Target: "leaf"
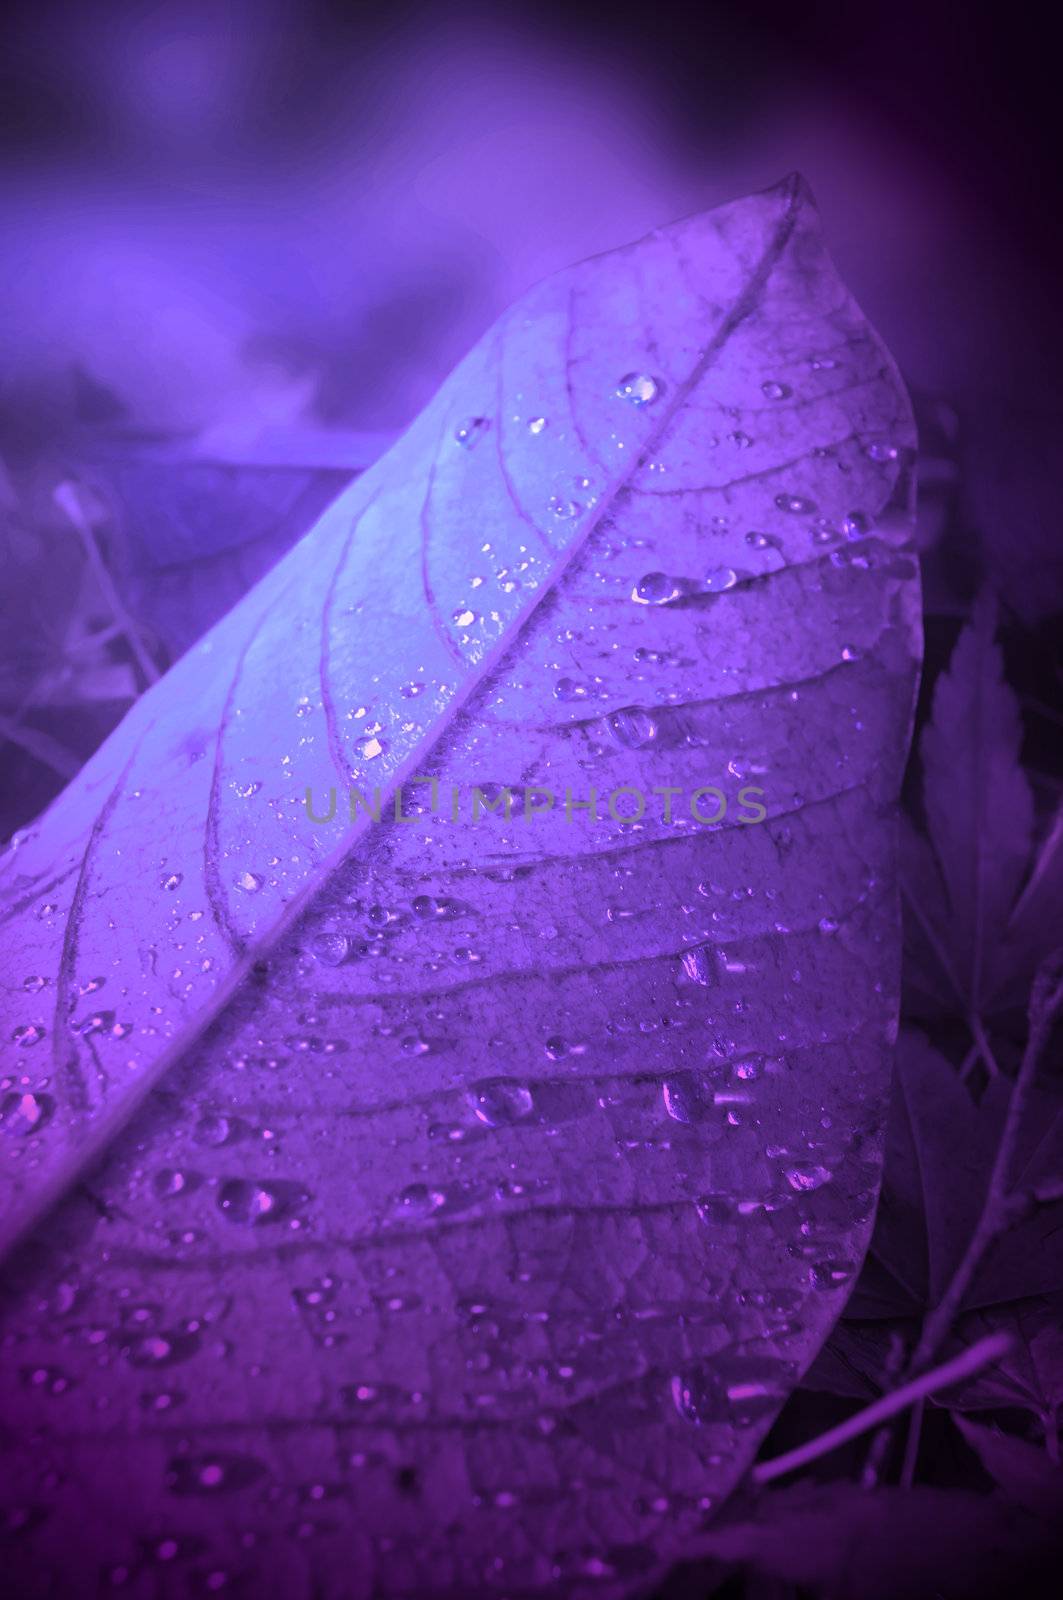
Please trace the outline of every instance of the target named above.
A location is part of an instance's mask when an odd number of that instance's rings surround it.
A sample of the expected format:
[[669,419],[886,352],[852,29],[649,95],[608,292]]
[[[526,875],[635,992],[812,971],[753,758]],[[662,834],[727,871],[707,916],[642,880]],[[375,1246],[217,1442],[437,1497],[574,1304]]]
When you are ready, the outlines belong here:
[[1063,1516],[1063,1469],[1049,1458],[1046,1452],[1021,1439],[975,1423],[955,1413],[954,1421],[966,1441],[978,1456],[983,1466],[1009,1500],[1038,1515],[1058,1520]]
[[804,1485],[764,1496],[753,1520],[717,1528],[698,1541],[700,1554],[784,1578],[830,1600],[897,1600],[898,1596],[944,1600],[993,1600],[1014,1585],[1021,1592],[1023,1582],[1040,1579],[1060,1550],[1058,1533],[988,1497],[962,1490],[878,1488],[873,1494],[848,1483]]
[[995,983],[994,998],[999,1006],[1017,997],[1025,1001],[1034,975],[1041,964],[1063,941],[1059,920],[1059,908],[1063,892],[1063,812],[1062,808],[1056,815],[1034,858],[1031,873],[1011,913],[994,961]]
[[1001,1361],[949,1396],[950,1407],[974,1411],[1018,1406],[1036,1417],[1046,1435],[1058,1443],[1058,1412],[1063,1403],[1063,1302],[1057,1292],[1055,1296],[970,1317],[966,1323],[972,1327],[972,1339],[988,1326],[1008,1330],[1014,1334],[1013,1348]]
[[[18,1568],[62,1588],[68,1572],[124,1566],[149,1587],[166,1561],[197,1582],[216,1570],[286,1595],[641,1592],[731,1488],[843,1304],[871,1228],[898,995],[895,818],[919,652],[917,571],[910,557],[912,422],[894,367],[828,264],[807,190],[795,180],[552,278],[500,321],[404,437],[242,603],[144,699],[9,863],[7,1032],[28,1028],[4,1111],[3,1220],[10,1240],[84,1179],[23,1255],[7,1307],[3,1402],[15,1429],[9,1479],[35,1501]],[[470,819],[476,785],[549,788],[555,807]],[[645,794],[642,822],[563,808],[594,789]],[[350,782],[384,791],[380,824],[342,804]],[[760,789],[766,819],[742,821],[741,791]]]
[[115,577],[129,611],[163,643],[172,662],[193,645],[302,537],[357,471],[357,460],[349,468],[237,463],[199,459],[185,449],[113,444],[97,453],[90,469],[103,489],[113,514],[101,527]]
[[[982,1206],[1011,1091],[1010,1081],[990,1085],[977,1109],[954,1067],[913,1029],[900,1037],[888,1128],[882,1194],[869,1256],[847,1312],[855,1320],[920,1316],[941,1299],[974,1232]],[[1049,1292],[1060,1282],[1061,1258],[1058,1240],[1063,1206],[1031,1203],[1044,1179],[1058,1172],[1063,1156],[1063,1108],[1058,1094],[1046,1089],[1032,1092],[1009,1178],[1014,1194],[1032,1199],[1024,1215],[1019,1213],[985,1258],[965,1296],[965,1308],[991,1307]]]
[[[908,1030],[900,1038],[887,1135],[883,1188],[871,1253],[902,1292],[895,1309],[908,1315],[938,1301],[953,1274],[974,1228],[984,1195],[991,1157],[987,1158],[987,1138],[980,1129],[976,1107],[954,1068],[918,1033]],[[859,1286],[852,1309],[855,1316],[872,1314]]]
[[972,620],[960,636],[949,666],[935,685],[932,719],[921,738],[925,806],[930,837],[942,868],[951,912],[950,962],[960,994],[972,1011],[979,1012],[985,992],[992,990],[992,947],[1013,906],[1027,866],[1033,827],[1033,804],[1029,785],[1019,763],[1021,724],[1017,699],[1004,680],[1002,655],[995,641],[997,604],[988,593],[977,602]]

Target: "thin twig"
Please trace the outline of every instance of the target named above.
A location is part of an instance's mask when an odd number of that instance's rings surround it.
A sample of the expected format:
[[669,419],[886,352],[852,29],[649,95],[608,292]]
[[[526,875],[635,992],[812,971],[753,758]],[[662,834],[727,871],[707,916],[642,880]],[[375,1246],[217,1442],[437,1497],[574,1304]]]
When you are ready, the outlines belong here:
[[1001,1070],[997,1062],[980,1016],[973,1012],[968,1020],[969,1029],[978,1049],[979,1054],[991,1078],[997,1078],[1002,1076]]
[[981,1053],[978,1043],[974,1042],[970,1047],[959,1069],[959,1077],[965,1081],[981,1057]]
[[904,1455],[898,1484],[903,1488],[910,1488],[914,1481],[918,1459],[926,1401],[924,1396],[914,1404],[909,1420],[909,1425],[906,1437]]
[[4,740],[19,747],[36,760],[50,769],[65,782],[72,778],[84,764],[82,759],[49,734],[27,726],[12,718],[0,717],[0,743]]
[[913,1379],[827,1432],[780,1456],[757,1465],[752,1471],[752,1481],[758,1485],[765,1484],[807,1465],[876,1427],[937,1390],[945,1388],[971,1376],[1002,1357],[1014,1342],[1010,1334],[999,1332],[987,1336],[950,1361]]
[[113,619],[117,623],[135,658],[145,681],[149,686],[159,680],[160,674],[144,646],[137,624],[127,611],[101,553],[94,529],[83,505],[76,485],[66,480],[57,486],[53,494],[54,501],[76,530],[81,540],[95,580]]
[[1014,1212],[1010,1170],[1026,1106],[1035,1078],[1039,1057],[1063,1001],[1063,984],[1059,973],[1060,953],[1042,965],[1034,984],[1029,1007],[1029,1033],[1020,1066],[1012,1090],[982,1209],[963,1256],[938,1304],[928,1314],[906,1370],[913,1377],[928,1365],[947,1336],[962,1307],[968,1289],[989,1247],[1013,1220]]
[[912,911],[935,955],[946,978],[965,1007],[967,1003],[963,988],[960,983],[944,945],[916,897],[906,885],[902,885],[902,894]]

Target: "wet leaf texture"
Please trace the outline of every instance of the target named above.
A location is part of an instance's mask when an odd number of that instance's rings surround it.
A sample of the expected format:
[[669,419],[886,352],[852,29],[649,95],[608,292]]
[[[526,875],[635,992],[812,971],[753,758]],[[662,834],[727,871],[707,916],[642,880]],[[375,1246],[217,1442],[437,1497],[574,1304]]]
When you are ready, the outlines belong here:
[[[917,570],[910,554],[913,424],[893,363],[832,270],[807,189],[794,179],[550,279],[501,319],[402,440],[141,704],[6,865],[3,1218],[15,1255],[5,1308],[6,1491],[21,1593],[113,1572],[137,1596],[239,1585],[283,1596],[621,1595],[645,1591],[739,1479],[774,1414],[838,1316],[865,1248],[877,1190],[899,979],[894,821],[919,653]],[[382,789],[381,822],[346,798]],[[472,821],[474,785],[497,809]]]

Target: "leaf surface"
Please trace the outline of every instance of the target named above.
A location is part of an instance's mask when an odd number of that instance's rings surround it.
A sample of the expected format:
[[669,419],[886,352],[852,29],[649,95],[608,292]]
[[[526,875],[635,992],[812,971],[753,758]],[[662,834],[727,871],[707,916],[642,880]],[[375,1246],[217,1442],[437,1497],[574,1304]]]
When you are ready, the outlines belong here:
[[959,1489],[881,1487],[873,1495],[851,1483],[800,1485],[764,1497],[753,1520],[713,1530],[699,1542],[704,1554],[783,1579],[834,1600],[893,1600],[897,1596],[934,1596],[944,1600],[992,1600],[1014,1582],[1020,1589],[1040,1579],[1059,1555],[1059,1534],[1003,1503]]
[[[7,1297],[3,1411],[21,1431],[7,1483],[28,1504],[18,1566],[26,1595],[77,1570],[122,1569],[136,1594],[168,1594],[218,1573],[276,1595],[628,1594],[645,1588],[731,1488],[840,1310],[865,1247],[877,1189],[898,984],[895,823],[919,651],[917,570],[910,556],[912,418],[893,364],[831,269],[806,189],[794,180],[549,279],[499,322],[398,444],[344,493],[311,533],[144,699],[7,864],[5,1033],[19,1035],[4,1114],[3,1217],[11,1241],[69,1195],[20,1253]],[[471,816],[473,786],[518,791],[516,814]],[[383,791],[381,822],[345,806],[348,785]],[[524,816],[525,785],[551,790],[556,803]]]
[[994,948],[1007,922],[1027,868],[1033,832],[1033,802],[1029,784],[1020,765],[1021,722],[1017,698],[1003,677],[1003,657],[995,641],[997,610],[994,597],[987,593],[977,602],[972,620],[963,630],[948,667],[935,686],[932,719],[920,742],[924,768],[924,799],[930,837],[942,869],[951,912],[950,969],[959,995],[976,1014],[993,986]]

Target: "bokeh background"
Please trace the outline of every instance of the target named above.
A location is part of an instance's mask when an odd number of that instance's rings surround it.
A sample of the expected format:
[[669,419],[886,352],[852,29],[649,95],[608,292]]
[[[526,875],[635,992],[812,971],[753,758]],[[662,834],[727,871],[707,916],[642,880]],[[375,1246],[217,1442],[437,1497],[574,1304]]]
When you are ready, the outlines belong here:
[[[1010,615],[1037,630],[1063,605],[1057,457],[1063,364],[1056,283],[1060,239],[1054,62],[1018,11],[905,5],[346,4],[333,0],[13,1],[6,12],[0,107],[3,287],[0,297],[0,727],[4,834],[28,821],[143,688],[300,533],[334,491],[408,421],[504,304],[550,270],[801,170],[815,189],[840,270],[894,352],[917,397],[924,451],[923,530],[931,614],[959,617],[980,583],[994,581]],[[1048,703],[1059,687],[1058,660],[1035,644],[1033,672]]]

